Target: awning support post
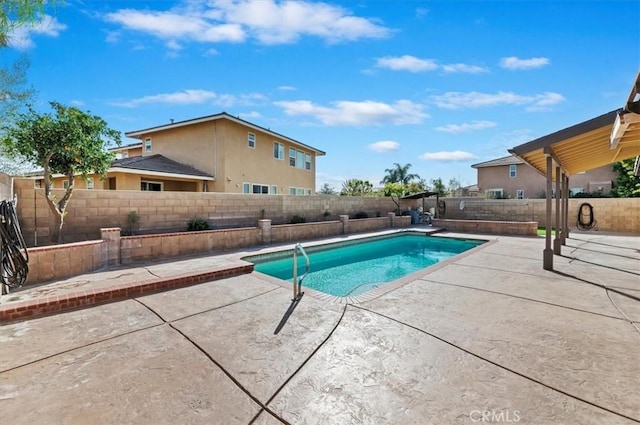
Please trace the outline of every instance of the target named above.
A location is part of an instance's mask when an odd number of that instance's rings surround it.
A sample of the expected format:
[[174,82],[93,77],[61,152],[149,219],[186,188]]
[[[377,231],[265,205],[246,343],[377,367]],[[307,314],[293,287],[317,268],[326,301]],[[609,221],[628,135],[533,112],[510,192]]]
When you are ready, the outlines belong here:
[[564,174],[561,170],[559,166],[556,166],[555,197],[555,236],[553,245],[554,255],[561,255],[561,237],[560,235],[562,227],[561,221],[561,197],[564,197],[564,193],[561,189],[561,177],[562,179]]
[[543,252],[543,268],[546,270],[553,270],[553,251],[551,247],[552,207],[551,199],[552,185],[552,158],[549,154],[546,158],[546,219],[545,230],[546,228],[545,237],[545,248]]

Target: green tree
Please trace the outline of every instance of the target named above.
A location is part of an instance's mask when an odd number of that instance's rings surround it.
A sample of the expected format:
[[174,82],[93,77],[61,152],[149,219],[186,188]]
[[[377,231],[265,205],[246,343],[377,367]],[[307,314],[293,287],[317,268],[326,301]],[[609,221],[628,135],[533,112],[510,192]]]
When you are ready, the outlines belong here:
[[451,196],[460,196],[461,194],[459,193],[461,188],[461,185],[458,179],[454,177],[449,180],[447,188],[448,192]]
[[2,0],[0,3],[0,47],[5,47],[8,45],[9,33],[13,30],[23,25],[32,24],[41,20],[44,14],[45,3],[49,5],[54,3],[53,1],[41,0]]
[[[26,73],[29,66],[29,59],[27,55],[21,55],[11,67],[6,68],[0,68],[0,120],[4,125],[0,127],[0,137],[2,137],[2,127],[6,127],[9,123],[14,122],[19,112],[24,111],[26,107],[32,103],[35,92],[33,89],[26,86]],[[25,159],[19,156],[11,158],[5,150],[0,144],[0,172],[12,175],[18,175],[36,168]]]
[[432,179],[431,181],[432,185],[432,189],[433,191],[438,193],[440,197],[441,196],[445,196],[447,195],[447,191],[445,185],[440,177],[436,179]]
[[611,191],[612,196],[617,197],[640,197],[640,176],[635,176],[634,173],[635,158],[632,158],[616,163],[612,166],[614,171],[618,172],[618,176],[616,178],[615,185]]
[[399,215],[400,211],[400,207],[399,198],[405,194],[405,186],[398,182],[393,183],[389,182],[384,185],[383,193],[384,191],[384,196],[390,197],[396,206],[396,211]]
[[420,180],[409,182],[407,186],[406,187],[406,193],[404,194],[413,194],[420,193],[424,192],[428,190],[428,187],[425,180],[423,179],[418,179]]
[[335,195],[337,194],[333,187],[328,184],[329,183],[324,183],[321,187],[320,191],[318,192],[319,194],[328,195]]
[[401,183],[405,187],[413,180],[421,179],[417,174],[408,173],[412,165],[408,163],[402,166],[398,163],[393,163],[394,167],[390,169],[385,169],[385,176],[381,182],[382,184],[391,183]]
[[373,193],[373,186],[371,182],[358,179],[350,179],[343,182],[342,189],[340,193],[341,196],[365,196],[369,195]]
[[[112,142],[121,145],[120,133],[108,127],[106,122],[100,117],[83,112],[76,108],[64,106],[56,102],[49,102],[55,114],[39,114],[30,107],[28,112],[20,114],[15,123],[11,123],[0,132],[0,141],[10,155],[20,155],[43,168],[46,198],[50,209],[56,220],[57,229],[52,236],[52,242],[61,243],[63,226],[68,204],[74,189],[74,175],[81,175],[86,180],[91,173],[105,175],[115,155],[105,149]],[[65,176],[69,184],[63,196],[59,199],[51,192],[51,178],[53,174],[61,174]]]

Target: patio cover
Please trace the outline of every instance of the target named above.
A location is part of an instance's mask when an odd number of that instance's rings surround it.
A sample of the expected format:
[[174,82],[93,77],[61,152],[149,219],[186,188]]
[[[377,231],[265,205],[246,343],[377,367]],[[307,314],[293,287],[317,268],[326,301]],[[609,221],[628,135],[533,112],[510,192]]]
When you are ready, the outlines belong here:
[[[569,232],[568,219],[568,200],[569,176],[575,174],[631,158],[640,156],[640,71],[624,107],[513,148],[508,151],[519,157],[546,177],[546,221],[545,248],[543,252],[543,269],[553,270],[553,255],[561,255],[561,245],[564,245]],[[555,197],[555,221],[552,220],[552,187],[555,179],[555,192],[561,195]],[[552,250],[551,239],[552,226],[556,229],[555,238]]]

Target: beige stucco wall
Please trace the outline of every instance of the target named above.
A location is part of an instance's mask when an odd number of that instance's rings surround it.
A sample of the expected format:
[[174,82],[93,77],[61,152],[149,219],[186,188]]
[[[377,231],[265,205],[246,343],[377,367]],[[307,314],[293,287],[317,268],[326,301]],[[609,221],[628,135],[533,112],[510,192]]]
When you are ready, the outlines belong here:
[[[509,166],[482,167],[477,169],[478,184],[481,194],[488,190],[502,188],[505,194],[511,198],[516,198],[517,190],[523,189],[525,198],[538,198],[545,191],[546,185],[546,178],[540,174],[527,164],[517,164],[517,174],[515,178],[510,178],[509,173]],[[598,191],[598,187],[603,187],[603,192],[608,193],[611,188],[611,182],[614,182],[617,174],[613,171],[613,165],[608,165],[580,174],[573,175],[569,177],[569,188],[583,188],[584,192]],[[597,182],[609,182],[609,185],[603,184],[594,184]]]
[[[161,154],[178,162],[189,165],[215,176],[216,181],[209,183],[209,192],[243,193],[243,183],[260,184],[270,186],[278,186],[278,194],[289,194],[289,187],[307,188],[315,193],[315,152],[290,143],[283,139],[229,120],[222,119],[145,134],[138,137],[142,142],[149,137],[152,141],[152,152],[143,152],[143,155]],[[311,155],[311,170],[300,169],[289,165],[288,151],[291,146]],[[285,156],[283,160],[276,159],[273,154],[274,142],[278,142],[284,145]],[[254,133],[256,142],[254,148],[248,148],[248,133]]]

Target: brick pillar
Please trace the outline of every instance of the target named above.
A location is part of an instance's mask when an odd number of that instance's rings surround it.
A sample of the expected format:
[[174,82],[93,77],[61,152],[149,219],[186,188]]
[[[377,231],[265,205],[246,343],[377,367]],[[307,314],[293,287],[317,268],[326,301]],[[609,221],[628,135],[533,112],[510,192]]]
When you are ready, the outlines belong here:
[[264,244],[271,244],[272,239],[271,230],[271,223],[272,223],[271,219],[259,219],[258,222],[258,228],[259,228],[261,232],[262,242]]
[[395,220],[396,214],[393,212],[388,212],[387,215],[388,219],[389,217],[390,226],[391,228],[395,227]]
[[339,219],[342,224],[342,234],[348,234],[349,232],[349,216],[347,215],[339,215]]
[[121,228],[118,227],[114,228],[100,228],[101,240],[105,241],[105,247],[103,250],[103,265],[119,265],[121,261],[120,242]]

